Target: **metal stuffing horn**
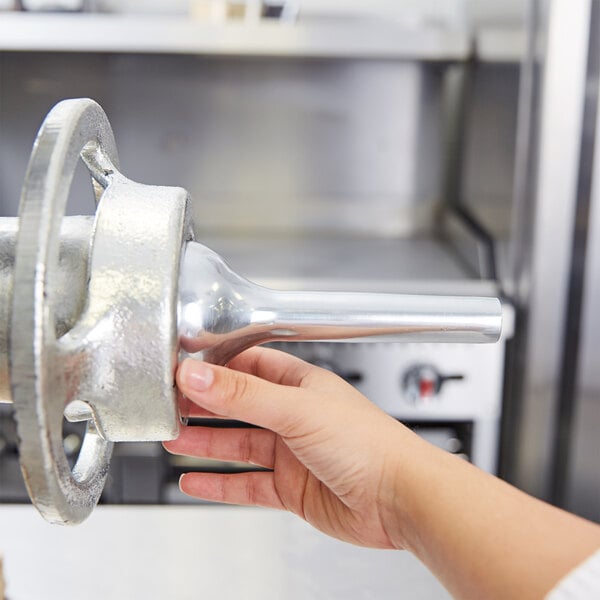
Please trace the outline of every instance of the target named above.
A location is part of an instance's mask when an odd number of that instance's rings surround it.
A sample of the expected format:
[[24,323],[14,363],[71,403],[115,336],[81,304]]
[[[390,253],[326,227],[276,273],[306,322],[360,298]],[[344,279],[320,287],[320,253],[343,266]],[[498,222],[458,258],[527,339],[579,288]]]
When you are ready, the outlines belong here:
[[[120,172],[112,129],[100,105],[89,99],[64,100],[53,108],[41,127],[33,149],[23,188],[19,219],[0,218],[0,401],[13,402],[18,430],[21,467],[32,502],[49,522],[65,524],[79,523],[91,513],[102,492],[109,465],[113,441],[159,441],[177,438],[180,423],[173,377],[179,358],[189,355],[223,365],[242,350],[268,341],[364,338],[378,340],[480,343],[497,341],[501,328],[501,306],[496,298],[421,296],[355,293],[281,292],[265,289],[233,273],[218,255],[193,240],[188,215],[189,194],[181,188],[146,186],[128,180]],[[80,158],[91,174],[97,205],[95,217],[64,217],[72,177]],[[63,417],[88,424],[80,454],[73,470],[67,462],[62,439]]]

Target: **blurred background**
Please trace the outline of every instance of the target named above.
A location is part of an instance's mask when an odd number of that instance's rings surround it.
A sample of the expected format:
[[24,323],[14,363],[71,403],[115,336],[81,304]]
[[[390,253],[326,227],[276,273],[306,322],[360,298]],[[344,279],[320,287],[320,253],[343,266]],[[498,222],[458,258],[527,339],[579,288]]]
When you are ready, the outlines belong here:
[[[196,238],[221,254],[235,270],[257,282],[284,289],[351,290],[496,295],[503,299],[506,332],[498,345],[482,347],[417,344],[282,344],[278,346],[344,376],[385,410],[433,442],[537,496],[600,522],[600,376],[598,371],[600,320],[594,308],[600,301],[600,152],[596,152],[600,49],[600,2],[596,0],[370,0],[0,0],[0,216],[17,216],[20,190],[35,134],[47,111],[62,98],[91,96],[103,106],[114,128],[123,174],[144,183],[182,186],[190,191]],[[189,470],[243,471],[248,466],[168,457],[158,444],[117,444],[102,505],[89,522],[66,536],[34,520],[20,472],[10,406],[0,405],[0,517],[0,554],[4,554],[10,598],[66,597],[99,566],[108,574],[97,597],[198,597],[198,584],[209,597],[364,598],[445,598],[445,593],[411,557],[351,549],[327,540],[281,515],[205,505],[191,509],[176,485],[180,474]],[[92,193],[82,170],[75,178],[68,207],[71,214],[92,214]],[[75,458],[81,442],[81,430],[65,424],[65,450]],[[45,559],[53,548],[54,560],[75,564],[70,574]],[[32,554],[41,574],[35,581],[25,576]],[[124,560],[132,565],[134,578],[115,574]]]

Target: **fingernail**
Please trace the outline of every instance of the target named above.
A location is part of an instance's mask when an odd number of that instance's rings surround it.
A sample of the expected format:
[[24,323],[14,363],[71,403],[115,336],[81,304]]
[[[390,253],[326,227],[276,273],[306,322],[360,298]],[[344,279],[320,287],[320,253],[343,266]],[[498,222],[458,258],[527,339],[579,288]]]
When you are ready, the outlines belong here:
[[209,366],[204,363],[193,363],[189,362],[185,364],[183,376],[184,382],[190,389],[200,392],[207,391],[211,386],[214,380],[214,372]]

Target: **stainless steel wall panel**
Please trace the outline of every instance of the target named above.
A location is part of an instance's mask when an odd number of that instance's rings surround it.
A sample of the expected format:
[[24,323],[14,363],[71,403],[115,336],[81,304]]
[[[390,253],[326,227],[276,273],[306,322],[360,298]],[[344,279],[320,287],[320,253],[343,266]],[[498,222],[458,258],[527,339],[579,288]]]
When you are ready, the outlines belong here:
[[598,311],[600,304],[600,109],[596,126],[596,138],[594,154],[593,181],[590,216],[588,224],[588,238],[580,332],[579,356],[574,407],[574,416],[573,427],[570,437],[571,445],[569,455],[565,495],[566,507],[589,518],[600,522],[600,469],[598,463],[600,452],[600,315]]
[[468,86],[463,177],[463,192],[462,199],[496,240],[507,240],[510,234],[510,222],[513,197],[514,165],[514,151],[517,128],[518,100],[520,69],[517,64],[474,64]]
[[[135,179],[155,183],[176,183],[190,189],[205,230],[254,231],[258,230],[303,231],[326,230],[402,236],[430,230],[434,205],[440,196],[440,103],[441,69],[397,61],[235,60],[164,56],[104,55],[52,55],[5,53],[0,120],[6,137],[0,152],[2,213],[14,215],[35,123],[58,98],[72,96],[93,96],[105,105],[117,132],[123,163]],[[74,197],[87,196],[87,189],[75,188]]]
[[537,3],[548,22],[542,22],[536,35],[547,35],[541,84],[539,113],[522,112],[528,122],[521,122],[521,127],[531,127],[534,119],[534,137],[521,147],[517,163],[533,165],[526,177],[519,180],[522,188],[516,190],[527,209],[515,212],[513,250],[514,296],[518,307],[517,330],[519,335],[511,350],[512,387],[508,391],[508,398],[517,414],[505,435],[506,443],[513,447],[513,463],[508,471],[510,479],[528,492],[544,497],[550,497],[556,425],[568,292],[582,130],[591,0],[574,3],[565,0],[549,0]]
[[[0,129],[2,136],[0,147],[0,216],[16,216],[24,177],[35,134],[49,108],[64,98],[88,96],[98,100],[110,111],[110,86],[106,79],[106,59],[100,55],[71,55],[67,58],[50,54],[24,54],[0,53],[1,68],[0,75]],[[77,177],[72,188],[70,214],[88,214],[92,212],[93,201],[88,178]]]
[[[329,229],[345,231],[404,233],[427,226],[436,191],[436,140],[424,138],[418,127],[422,119],[436,119],[435,108],[423,101],[422,76],[419,66],[399,63],[363,62],[197,62],[190,77],[190,64],[179,66],[167,61],[155,61],[153,77],[131,79],[130,74],[142,70],[139,57],[123,59],[113,77],[117,110],[116,130],[127,128],[140,132],[137,140],[125,137],[122,153],[132,157],[131,172],[160,174],[163,180],[178,180],[192,192],[203,227],[210,231],[227,229],[239,231]],[[433,165],[430,178],[424,182],[417,179],[419,159]],[[136,159],[136,145],[139,141],[147,150],[142,160]],[[162,107],[163,121],[149,127]],[[135,101],[141,94],[147,100],[141,105]],[[165,82],[157,91],[155,79]]]

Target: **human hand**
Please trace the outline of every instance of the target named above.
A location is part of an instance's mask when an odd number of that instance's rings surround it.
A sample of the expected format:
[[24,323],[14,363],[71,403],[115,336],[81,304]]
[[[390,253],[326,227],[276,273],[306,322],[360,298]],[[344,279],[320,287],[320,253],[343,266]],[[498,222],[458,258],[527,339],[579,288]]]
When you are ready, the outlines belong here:
[[182,393],[194,403],[189,416],[218,416],[254,424],[265,429],[226,429],[197,426],[184,427],[179,439],[163,444],[169,452],[192,456],[245,462],[264,467],[271,471],[235,474],[189,473],[181,477],[180,488],[188,495],[213,501],[285,509],[298,515],[322,531],[339,539],[360,545],[382,548],[399,547],[398,531],[391,532],[386,510],[393,502],[397,447],[399,443],[410,443],[416,436],[370,402],[353,387],[329,371],[313,366],[295,357],[270,349],[257,348],[247,351],[232,360],[228,369],[187,359],[177,372],[177,384]]
[[178,440],[164,444],[173,453],[246,462],[266,467],[270,471],[235,474],[191,473],[184,475],[179,485],[186,494],[214,501],[288,509],[327,534],[348,542],[377,548],[407,548],[423,561],[457,598],[542,598],[559,579],[597,549],[600,542],[600,527],[531,497],[467,463],[427,443],[373,405],[355,389],[332,373],[275,350],[256,348],[237,356],[226,369],[186,359],[177,372],[178,387],[193,403],[190,416],[217,416],[249,422],[265,429],[227,429],[185,426]]

